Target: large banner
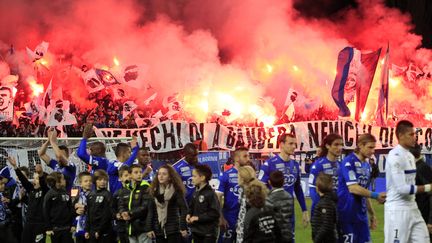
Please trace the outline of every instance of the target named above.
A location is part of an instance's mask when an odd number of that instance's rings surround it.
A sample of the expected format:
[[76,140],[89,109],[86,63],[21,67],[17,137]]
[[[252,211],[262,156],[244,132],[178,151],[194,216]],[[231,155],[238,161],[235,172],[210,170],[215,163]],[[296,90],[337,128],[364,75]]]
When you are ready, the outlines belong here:
[[[325,136],[331,133],[335,133],[339,134],[344,138],[344,149],[355,149],[358,136],[364,133],[372,133],[378,140],[376,149],[390,149],[397,144],[395,132],[395,128],[371,126],[349,121],[321,121],[299,122],[285,124],[267,128],[261,127],[243,127],[225,126],[215,123],[190,123],[183,121],[165,121],[150,128],[128,129],[123,129],[107,128],[95,130],[98,137],[117,138],[136,136],[141,140],[142,146],[148,149],[152,152],[168,152],[182,149],[185,144],[198,140],[202,140],[207,143],[209,149],[224,149],[231,150],[236,147],[241,146],[245,146],[249,148],[251,152],[279,152],[279,147],[277,141],[282,134],[287,133],[292,133],[296,135],[297,139],[297,147],[298,151],[306,152],[315,151]],[[423,147],[423,153],[432,154],[432,127],[426,127],[424,128],[417,128],[418,142]]]

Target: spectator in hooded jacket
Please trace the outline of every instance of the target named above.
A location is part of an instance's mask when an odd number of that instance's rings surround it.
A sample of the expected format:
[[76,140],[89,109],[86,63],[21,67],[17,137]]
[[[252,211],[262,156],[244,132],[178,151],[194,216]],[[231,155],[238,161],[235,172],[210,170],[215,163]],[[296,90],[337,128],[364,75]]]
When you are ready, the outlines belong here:
[[336,198],[333,189],[333,179],[331,175],[325,174],[321,172],[316,180],[316,188],[320,198],[314,209],[314,213],[312,219],[312,237],[314,243],[336,243],[338,238],[336,227],[337,222],[336,205]]
[[150,192],[154,198],[152,203],[150,204],[154,214],[149,214],[147,224],[151,226],[152,231],[148,233],[149,238],[155,238],[157,243],[176,243],[181,241],[188,236],[186,220],[187,210],[188,210],[185,198],[185,188],[180,177],[171,165],[166,164],[160,167],[156,176],[152,183]]
[[283,186],[285,178],[282,172],[278,171],[275,171],[270,174],[269,180],[269,184],[272,188],[268,195],[267,202],[273,208],[275,215],[274,215],[281,231],[282,238],[281,242],[285,243],[289,242],[293,242],[292,220],[294,212],[294,202],[293,197],[289,193],[284,190]]

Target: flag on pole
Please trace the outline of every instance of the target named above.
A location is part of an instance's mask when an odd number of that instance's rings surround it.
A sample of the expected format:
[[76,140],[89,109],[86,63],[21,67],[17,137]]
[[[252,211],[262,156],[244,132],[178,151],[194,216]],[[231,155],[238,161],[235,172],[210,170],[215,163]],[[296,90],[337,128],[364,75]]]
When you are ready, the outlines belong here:
[[126,101],[123,105],[123,110],[122,115],[123,119],[128,116],[131,112],[137,108],[139,106],[133,101]]
[[364,54],[361,54],[361,67],[359,70],[356,87],[356,105],[355,120],[359,121],[364,110],[370,90],[373,80],[380,55],[381,51],[381,48],[376,51]]
[[390,59],[389,52],[389,44],[388,44],[386,53],[382,67],[381,72],[381,81],[379,93],[377,109],[376,114],[376,121],[378,126],[386,126],[386,124],[388,113],[388,107],[389,85],[389,72],[390,62],[389,57]]
[[356,104],[355,119],[359,120],[362,112],[363,112],[371,86],[375,72],[377,63],[382,49],[368,53],[362,53],[358,50],[352,47],[346,47],[338,53],[337,71],[334,83],[332,89],[332,96],[339,109],[339,116],[346,117],[352,115],[347,105],[354,100],[356,96]]
[[44,41],[38,45],[35,49],[34,51],[26,47],[26,51],[28,56],[31,60],[33,62],[34,62],[42,58],[46,54],[48,50],[49,44],[49,43]]
[[146,105],[146,106],[150,104],[157,96],[157,93],[155,93],[152,95],[144,101],[144,105]]
[[293,121],[295,116],[295,111],[294,102],[296,101],[298,94],[294,89],[290,88],[288,92],[286,100],[284,106],[285,110],[284,114],[287,116],[288,120],[289,121]]
[[345,100],[345,89],[350,71],[351,62],[352,64],[354,59],[355,49],[351,47],[346,47],[339,52],[337,66],[337,71],[336,75],[332,89],[332,97],[339,109],[339,116],[346,117],[350,116],[350,111]]

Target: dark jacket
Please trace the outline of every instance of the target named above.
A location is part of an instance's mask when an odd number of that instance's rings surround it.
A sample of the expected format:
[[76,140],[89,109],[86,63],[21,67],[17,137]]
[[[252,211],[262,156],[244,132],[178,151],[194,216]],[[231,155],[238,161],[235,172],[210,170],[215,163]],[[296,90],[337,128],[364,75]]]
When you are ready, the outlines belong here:
[[262,208],[258,208],[252,207],[248,210],[245,217],[244,226],[244,243],[260,243],[262,242],[271,243],[281,242],[282,237],[279,225],[277,223],[273,209],[268,204]]
[[131,219],[130,219],[128,227],[128,234],[133,236],[137,236],[143,233],[149,232],[151,230],[146,227],[146,220],[148,216],[148,213],[153,213],[149,209],[152,198],[149,192],[149,183],[144,180],[142,182],[134,186],[130,185],[129,187],[130,191],[129,199],[126,205],[125,205],[123,200],[120,201],[119,208],[120,212],[125,212],[126,210],[129,214]]
[[[417,194],[416,197],[416,201],[419,209],[427,225],[428,224],[432,224],[432,209],[431,211],[432,205],[432,194],[430,193],[423,193],[421,194]],[[421,159],[416,162],[417,173],[416,176],[416,185],[423,185],[432,183],[432,169]]]
[[35,189],[33,185],[24,175],[19,169],[15,169],[16,174],[19,180],[27,193],[28,198],[27,203],[26,222],[30,224],[34,224],[43,225],[44,221],[43,210],[43,205],[44,197],[49,189],[45,181],[45,176],[39,178],[40,185],[40,189]]
[[282,188],[277,188],[272,190],[271,190],[268,196],[267,200],[267,204],[273,209],[275,218],[280,229],[281,230],[282,240],[281,242],[293,242],[293,224],[294,208],[294,204],[293,197],[287,192]]
[[11,222],[11,211],[9,208],[7,203],[3,203],[2,200],[5,196],[1,191],[0,193],[0,228],[4,227],[10,224]]
[[44,217],[47,228],[47,230],[64,230],[71,227],[73,223],[73,219],[75,215],[74,212],[70,196],[68,194],[64,189],[50,189],[47,193],[44,198],[43,207]]
[[85,230],[92,235],[97,232],[102,235],[110,233],[112,230],[112,218],[113,214],[112,207],[112,197],[110,192],[104,188],[100,190],[92,191],[89,195],[87,199],[87,206],[86,225]]
[[154,199],[150,205],[153,212],[151,215],[149,213],[148,221],[147,223],[149,226],[155,233],[158,238],[166,238],[166,236],[173,234],[178,234],[182,230],[187,230],[186,217],[188,212],[188,208],[186,202],[185,197],[175,192],[168,202],[167,211],[167,218],[164,229],[162,229],[158,221],[158,217],[156,205],[155,200],[159,200],[162,204],[164,200],[163,196],[158,196]]
[[203,188],[195,190],[190,205],[188,214],[191,216],[197,216],[200,220],[193,222],[190,226],[192,233],[196,234],[200,236],[211,237],[217,237],[219,219],[220,215],[220,205],[216,194],[210,185],[206,184]]
[[[122,187],[114,193],[113,198],[113,205],[112,203],[113,211],[113,216],[115,219],[115,231],[120,233],[124,233],[127,232],[127,228],[128,228],[127,222],[121,219],[116,219],[116,215],[119,213],[123,212],[127,212],[128,210],[127,206],[128,204],[131,190],[126,187]],[[125,206],[120,206],[123,205]]]
[[311,221],[312,229],[312,238],[314,243],[330,243],[337,242],[337,232],[336,227],[337,223],[336,202],[336,196],[332,193],[326,193],[321,197],[316,206],[314,210],[314,214]]

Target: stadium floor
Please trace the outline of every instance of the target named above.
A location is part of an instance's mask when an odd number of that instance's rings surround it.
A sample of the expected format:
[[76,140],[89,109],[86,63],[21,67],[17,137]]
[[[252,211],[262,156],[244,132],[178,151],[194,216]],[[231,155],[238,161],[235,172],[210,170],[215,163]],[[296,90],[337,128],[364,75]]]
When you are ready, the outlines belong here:
[[[296,243],[312,243],[311,234],[311,227],[304,229],[302,224],[301,211],[299,204],[295,202],[296,225]],[[384,205],[379,204],[374,200],[372,200],[372,204],[375,210],[378,222],[378,226],[376,230],[371,230],[372,242],[384,242],[384,231],[383,233],[384,225]],[[307,207],[310,209],[311,202],[310,198],[306,198]]]
[[[311,237],[311,228],[310,226],[304,229],[302,225],[301,210],[297,202],[295,203],[296,219],[296,242],[301,243],[308,243],[312,242]],[[384,235],[383,231],[384,225],[384,205],[379,205],[375,200],[371,200],[377,215],[378,225],[376,230],[371,231],[372,242],[384,242]],[[311,202],[310,198],[306,198],[306,202],[309,209],[310,209]],[[50,239],[47,239],[46,243],[51,243]]]

